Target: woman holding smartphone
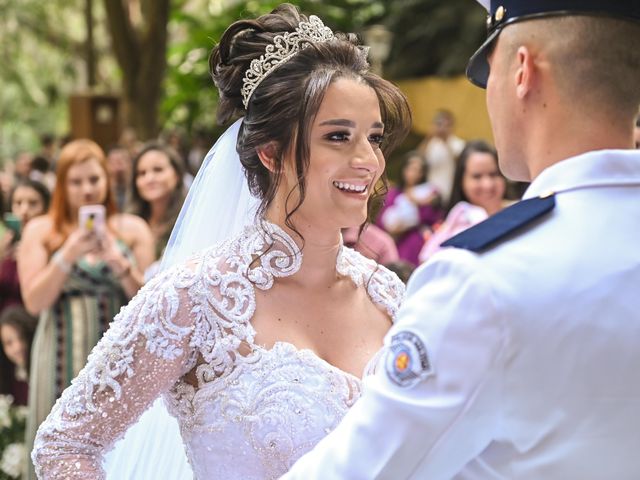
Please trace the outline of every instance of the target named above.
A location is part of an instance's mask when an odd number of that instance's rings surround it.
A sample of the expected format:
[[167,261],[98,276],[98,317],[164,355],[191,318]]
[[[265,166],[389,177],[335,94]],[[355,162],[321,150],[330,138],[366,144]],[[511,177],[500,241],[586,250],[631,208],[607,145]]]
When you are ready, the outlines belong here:
[[[130,214],[117,214],[109,183],[105,154],[97,144],[89,140],[77,140],[69,143],[61,151],[58,163],[56,187],[48,214],[30,222],[25,229],[18,253],[18,270],[24,304],[29,312],[39,316],[31,362],[30,387],[31,398],[27,428],[27,441],[30,446],[38,426],[46,417],[57,398],[84,365],[88,354],[100,338],[114,316],[143,285],[143,272],[153,260],[153,239],[149,229],[143,220]],[[80,212],[89,205],[94,205],[92,221],[80,223]]]

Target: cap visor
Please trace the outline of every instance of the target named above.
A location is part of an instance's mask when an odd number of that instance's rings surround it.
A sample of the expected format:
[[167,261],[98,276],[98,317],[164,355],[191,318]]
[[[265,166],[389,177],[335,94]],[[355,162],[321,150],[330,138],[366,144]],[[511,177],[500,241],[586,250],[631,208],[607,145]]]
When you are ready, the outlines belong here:
[[492,32],[480,47],[472,56],[467,64],[466,73],[467,78],[475,85],[484,89],[486,88],[490,69],[487,57],[488,54],[491,50],[493,43],[502,29],[498,28]]

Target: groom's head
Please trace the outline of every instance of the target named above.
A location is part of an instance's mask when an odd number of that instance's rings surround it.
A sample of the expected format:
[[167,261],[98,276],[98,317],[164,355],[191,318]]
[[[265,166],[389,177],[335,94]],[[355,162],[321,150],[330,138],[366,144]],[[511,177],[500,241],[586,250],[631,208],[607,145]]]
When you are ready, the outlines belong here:
[[631,124],[640,103],[640,50],[633,46],[640,43],[640,0],[494,0],[480,0],[489,13],[487,20],[488,38],[468,62],[467,75],[472,82],[487,90],[487,104],[493,127],[495,140],[501,159],[501,166],[507,175],[516,179],[527,180],[536,174],[527,166],[526,141],[537,136],[547,116],[550,124],[564,116],[567,121],[597,113],[599,117],[607,116],[620,125]]
[[[604,23],[606,28],[611,25],[606,23],[606,18],[615,18],[635,22],[640,22],[640,1],[636,0],[476,0],[488,11],[487,24],[488,34],[487,39],[471,58],[467,68],[467,76],[473,83],[486,89],[490,69],[488,58],[494,47],[499,36],[508,26],[525,24],[533,31],[532,21],[550,19],[565,19],[570,18],[577,19],[574,24],[589,23],[588,17],[593,24]],[[576,37],[575,25],[560,22],[563,34],[572,34]],[[545,22],[535,22],[538,31],[549,33],[545,27]],[[628,38],[626,46],[633,45]]]

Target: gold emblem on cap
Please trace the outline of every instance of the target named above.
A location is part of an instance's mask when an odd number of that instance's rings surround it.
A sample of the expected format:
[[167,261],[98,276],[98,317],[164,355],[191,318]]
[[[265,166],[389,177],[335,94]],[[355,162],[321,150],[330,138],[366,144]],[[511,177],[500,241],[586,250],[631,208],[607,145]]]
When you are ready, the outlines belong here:
[[499,22],[503,20],[505,16],[506,12],[506,11],[505,7],[501,6],[499,6],[496,11],[495,16],[496,23],[497,22]]

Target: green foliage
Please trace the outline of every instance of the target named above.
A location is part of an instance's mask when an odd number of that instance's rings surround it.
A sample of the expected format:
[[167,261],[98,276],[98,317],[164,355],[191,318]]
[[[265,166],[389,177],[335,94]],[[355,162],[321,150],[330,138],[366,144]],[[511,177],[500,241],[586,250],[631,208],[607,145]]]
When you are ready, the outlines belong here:
[[50,132],[63,130],[66,117],[66,107],[64,100],[69,91],[76,61],[72,56],[61,54],[60,48],[68,48],[75,40],[68,35],[70,23],[73,24],[73,16],[65,18],[64,13],[72,2],[53,0],[46,3],[33,0],[0,0],[0,82],[2,86],[0,95],[0,159],[12,156],[18,150],[38,147],[38,132]]
[[395,34],[390,58],[387,65],[386,73],[395,78],[402,78],[432,75],[441,76],[459,75],[463,73],[469,58],[487,36],[485,23],[486,11],[476,3],[468,0],[449,0],[445,2],[438,0],[404,0],[400,2],[389,2],[390,6],[385,24]]
[[[0,148],[0,162],[22,150],[38,150],[38,136],[43,133],[65,134],[68,130],[68,96],[85,88],[84,59],[84,0],[0,0]],[[385,25],[393,34],[391,54],[385,65],[385,75],[393,79],[431,75],[456,75],[462,73],[470,55],[484,38],[484,11],[471,0],[289,0],[308,14],[317,14],[334,30],[362,33],[366,27],[375,24]],[[278,0],[173,0],[169,28],[168,65],[160,111],[160,123],[166,129],[177,128],[189,134],[203,130],[212,138],[218,128],[215,121],[217,93],[208,73],[208,54],[229,23],[241,18],[250,18],[269,11],[282,2]],[[98,91],[119,92],[121,76],[110,50],[102,2],[94,1],[96,53],[98,57]]]
[[[83,14],[84,0],[0,0],[0,93],[0,165],[20,151],[37,151],[39,147],[39,135],[49,133],[59,136],[68,133],[68,98],[70,94],[84,87],[84,45],[85,28]],[[113,68],[113,61],[106,55],[102,55],[103,61],[99,66],[99,78],[103,89],[112,87],[117,79],[117,73]],[[108,41],[104,29],[97,28],[95,34],[98,49],[104,53]],[[95,7],[96,18],[100,18],[101,10]],[[99,28],[102,22],[97,21],[95,26]]]

